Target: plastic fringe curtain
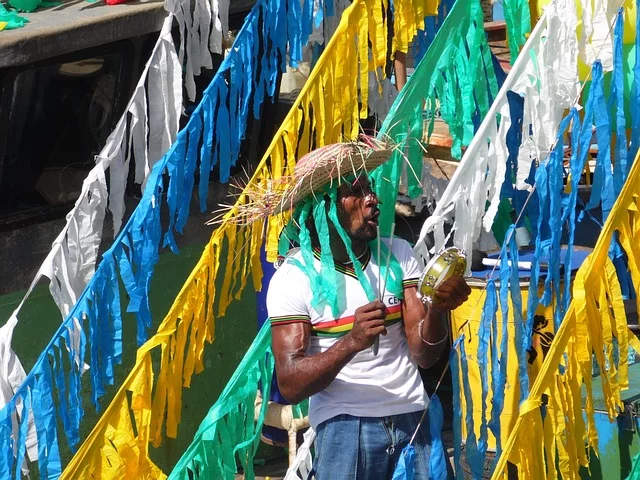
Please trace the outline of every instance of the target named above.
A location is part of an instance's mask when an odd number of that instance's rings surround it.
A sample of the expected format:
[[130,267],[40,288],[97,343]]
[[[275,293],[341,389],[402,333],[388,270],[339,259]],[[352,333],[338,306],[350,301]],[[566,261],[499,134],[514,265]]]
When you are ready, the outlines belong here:
[[407,180],[406,190],[410,197],[416,197],[423,192],[423,149],[422,142],[425,117],[429,119],[428,136],[433,132],[434,121],[438,111],[448,126],[453,141],[452,156],[459,159],[462,146],[471,143],[475,131],[474,122],[483,119],[498,91],[490,50],[487,44],[483,24],[483,16],[479,0],[456,2],[444,21],[430,47],[401,92],[380,129],[379,138],[390,138],[403,146],[393,154],[391,159],[374,172],[377,193],[381,201],[381,214],[380,223],[383,233],[387,233],[395,214],[395,203],[402,174],[405,168]]
[[[136,364],[100,422],[86,440],[63,475],[64,478],[77,478],[77,471],[104,471],[103,464],[115,465],[109,471],[128,471],[130,465],[149,464],[151,460],[137,456],[146,454],[146,449],[128,450],[126,456],[103,456],[99,453],[107,444],[124,449],[128,433],[117,432],[109,426],[115,423],[125,425],[124,412],[112,405],[123,405],[128,391],[137,396],[134,381],[154,348],[161,350],[161,362],[151,406],[152,412],[149,422],[135,426],[156,446],[160,444],[165,430],[167,436],[176,437],[181,413],[181,388],[189,386],[192,375],[204,370],[203,357],[204,342],[214,342],[214,316],[223,316],[230,302],[239,297],[249,280],[257,291],[261,288],[262,275],[259,252],[266,232],[268,257],[272,260],[277,256],[278,236],[286,218],[274,217],[266,225],[260,220],[247,229],[231,219],[237,212],[232,209],[205,248],[202,257],[176,298],[173,305],[154,336],[139,349]],[[377,2],[358,0],[345,11],[341,23],[251,179],[249,184],[268,187],[270,180],[292,172],[296,159],[317,146],[356,137],[360,119],[366,116],[366,96],[369,71],[381,70],[387,58],[386,29],[382,5]],[[169,153],[191,151],[196,148],[201,130],[212,136],[215,129],[205,110],[202,118],[194,114],[186,129],[191,135],[180,135]],[[192,176],[168,168],[172,181],[179,178],[188,186]],[[224,271],[219,270],[221,252],[235,252],[228,259]],[[165,236],[165,243],[172,244],[172,227],[182,225],[179,215]],[[262,81],[276,80],[268,72],[262,71]],[[246,69],[246,63],[235,57],[233,65]],[[171,212],[184,212],[179,203],[171,207]],[[398,29],[410,17],[400,16],[397,25]],[[187,187],[176,198],[189,198]],[[220,162],[227,159],[225,150],[220,150]],[[262,1],[254,9],[254,13],[265,6]],[[203,161],[202,171],[208,172],[210,167]],[[248,201],[244,193],[237,202]],[[221,285],[216,283],[221,274],[223,279]],[[245,25],[241,34],[252,27]],[[168,190],[171,199],[172,187],[170,183]],[[263,18],[274,18],[263,12]],[[204,97],[203,104],[213,99]],[[229,55],[225,61],[232,64]],[[239,86],[232,81],[230,87]],[[196,140],[192,141],[192,130]]]
[[[5,374],[0,377],[0,406],[14,411],[24,392],[24,382],[33,382],[33,374],[27,377],[21,364],[11,347],[11,338],[22,308],[37,284],[46,276],[49,280],[49,291],[63,318],[67,317],[83,294],[89,283],[93,281],[94,299],[105,296],[105,271],[94,275],[108,202],[115,229],[119,228],[124,209],[124,192],[129,164],[133,155],[135,165],[135,182],[143,183],[152,166],[161,156],[160,148],[166,148],[174,139],[177,131],[182,99],[180,68],[171,35],[171,26],[173,18],[170,14],[165,21],[156,44],[126,109],[96,160],[96,165],[89,173],[83,183],[80,195],[73,208],[67,215],[65,226],[54,241],[50,250],[18,306],[1,329],[0,364]],[[71,349],[73,361],[70,368],[76,376],[68,387],[72,405],[78,402],[76,389],[79,383],[76,369],[84,366],[85,339],[79,321],[69,317],[52,342],[48,345],[33,371],[37,372],[44,368],[43,361],[64,343]],[[25,435],[29,460],[35,461],[38,456],[38,439],[32,416]],[[82,415],[81,409],[79,415],[74,412],[67,414],[63,424],[73,449],[77,442],[77,423]],[[146,108],[150,94],[161,98],[160,107]],[[64,367],[58,363],[59,375],[63,374]],[[64,389],[59,393],[63,399],[66,393]],[[56,381],[62,380],[65,376],[56,376]],[[105,342],[111,337],[106,331]],[[106,175],[110,175],[108,188]],[[95,287],[101,281],[103,286]],[[104,269],[110,271],[111,265]]]
[[[123,284],[129,298],[127,310],[136,314],[138,325],[138,345],[144,344],[151,321],[148,298],[149,284],[162,244],[178,252],[173,232],[182,232],[188,218],[197,163],[200,157],[202,179],[199,188],[203,208],[211,169],[218,164],[221,176],[227,175],[236,159],[250,113],[258,117],[263,98],[274,95],[278,71],[287,48],[287,29],[277,30],[278,36],[258,35],[263,29],[275,35],[277,26],[288,16],[285,2],[270,4],[262,0],[256,5],[236,40],[238,46],[227,56],[199,104],[169,150],[154,166],[146,181],[143,198],[103,258],[96,272],[27,376],[8,376],[17,385],[0,414],[6,428],[14,432],[14,440],[9,434],[0,438],[0,450],[6,461],[0,463],[3,478],[17,478],[26,450],[32,460],[38,455],[40,473],[56,479],[60,472],[58,441],[61,436],[57,424],[60,418],[66,440],[73,452],[79,444],[79,425],[84,413],[80,393],[82,372],[85,360],[89,362],[93,401],[97,409],[106,385],[114,384],[114,369],[122,360],[122,322],[119,283]],[[114,155],[122,164],[116,172],[126,172],[131,147],[136,158],[148,157],[126,142],[112,145],[106,155]],[[142,116],[154,109],[138,109],[131,127],[134,135],[147,132]],[[164,237],[159,215],[162,209],[168,209],[169,228]],[[16,321],[15,315],[3,328],[7,334],[2,339],[10,343],[10,333]],[[105,200],[107,195],[97,195],[93,192],[86,196],[94,203]],[[99,214],[90,210],[81,210],[95,221]],[[136,169],[136,179],[144,179],[144,168]],[[169,15],[165,35],[170,37],[171,15]],[[111,188],[119,184],[112,169]],[[213,137],[214,125],[225,137]],[[97,175],[94,180],[106,185],[105,177]],[[2,353],[5,360],[12,351],[5,347]],[[166,102],[159,102],[162,108],[167,108]],[[227,85],[227,76],[234,80]]]
[[[596,61],[592,70],[591,86],[584,111],[574,106],[560,122],[553,146],[547,158],[532,173],[537,191],[528,201],[531,206],[522,217],[531,220],[535,242],[526,310],[528,315],[524,315],[517,264],[518,258],[514,224],[508,228],[500,257],[499,291],[493,281],[488,282],[478,335],[479,347],[467,354],[475,360],[469,363],[463,348],[452,361],[452,367],[464,369],[477,368],[481,382],[472,389],[458,383],[454,384],[455,396],[464,399],[467,416],[465,423],[468,434],[465,443],[467,461],[473,471],[482,472],[487,450],[487,427],[496,438],[496,458],[501,458],[503,440],[512,430],[515,419],[509,415],[530,397],[530,381],[536,381],[541,367],[530,365],[536,311],[539,305],[552,306],[552,314],[547,320],[553,324],[551,331],[558,331],[567,319],[571,297],[571,283],[579,183],[588,161],[594,130],[599,152],[595,166],[595,176],[590,198],[585,210],[600,206],[606,219],[616,197],[615,184],[624,184],[628,174],[627,164],[612,169],[610,154],[612,150],[611,129],[608,110],[616,111],[620,104],[614,88],[608,102],[605,96],[602,64]],[[586,312],[594,318],[603,315],[605,362],[614,365],[609,372],[615,385],[611,389],[619,397],[619,390],[626,387],[626,354],[629,344],[636,337],[628,338],[622,304],[614,305],[613,300],[621,302],[623,293],[618,279],[626,279],[629,270],[638,269],[633,257],[629,257],[623,269],[616,271],[610,259],[601,265],[600,272],[608,282],[606,302],[600,289],[597,304],[612,306],[611,317],[595,310]],[[559,462],[562,478],[575,478],[578,474],[578,464],[585,465],[583,450],[581,456],[576,453],[583,445],[582,438],[565,440],[548,449],[552,454],[546,465],[548,478],[556,478],[557,473],[552,466]],[[544,435],[556,435],[558,431],[581,429],[577,417],[583,418],[580,389],[570,394],[564,391],[560,397],[564,412],[570,424],[545,424],[553,433],[545,431]],[[525,136],[514,134],[512,126],[506,133],[509,160],[506,167],[515,169],[508,173],[506,183],[510,196],[516,193],[512,187],[517,171],[517,154]],[[509,117],[512,125],[522,125],[524,103],[509,91]],[[610,235],[606,248],[612,260],[620,260],[626,252],[620,250],[616,235]],[[543,463],[521,464],[520,478],[539,478],[532,474],[544,470]],[[615,150],[624,158],[629,146],[625,134],[615,139]],[[622,45],[622,13],[615,18],[614,45]],[[584,298],[583,285],[578,272],[573,294],[576,301]],[[500,334],[496,314],[500,311],[502,318],[509,318],[513,331],[503,322]],[[480,419],[470,416],[474,403],[481,401]],[[524,208],[524,194],[517,203],[515,195],[511,200],[518,213]],[[569,138],[572,148],[568,166],[565,159],[565,142]],[[614,78],[623,76],[622,62],[615,61]],[[542,258],[547,262],[544,283],[539,283]],[[619,48],[614,52],[614,60],[619,60],[623,49]],[[460,415],[454,428],[459,432],[462,428]],[[504,387],[511,382],[511,395]],[[508,403],[508,416],[501,416]],[[527,440],[527,449],[531,444],[530,431]],[[515,358],[509,359],[509,350],[513,351]],[[566,364],[562,363],[561,371],[564,376]],[[574,449],[569,460],[566,451]],[[596,355],[601,347],[595,342]],[[547,422],[549,411],[542,414]],[[561,249],[561,242],[566,242],[566,249]],[[582,315],[577,322],[587,322]],[[573,342],[582,342],[579,335]],[[591,386],[590,377],[584,384]],[[622,358],[618,364],[617,351]],[[456,451],[457,462],[461,453]]]
[[[640,162],[637,155],[629,176],[607,219],[593,252],[579,269],[574,285],[574,296],[527,399],[521,404],[519,415],[494,472],[493,479],[504,478],[507,461],[516,464],[520,478],[557,478],[559,470],[561,478],[578,478],[578,466],[588,466],[588,448],[598,453],[598,438],[595,426],[592,390],[592,370],[594,357],[599,368],[605,403],[611,422],[623,408],[619,393],[628,387],[628,358],[622,353],[616,363],[613,357],[615,349],[625,353],[629,344],[638,351],[638,340],[629,331],[620,287],[615,270],[608,256],[611,243],[617,234],[627,258],[635,290],[640,292],[640,249],[636,240],[640,234],[640,190]],[[586,422],[582,408],[582,390],[586,391]]]
[[[469,254],[468,265],[472,262],[473,247],[480,237],[482,230],[490,231],[497,213],[508,164],[512,163],[518,166],[511,181],[525,196],[532,187],[531,173],[536,160],[545,159],[549,154],[565,112],[577,102],[579,81],[577,64],[578,44],[575,28],[576,21],[573,1],[562,0],[550,4],[531,35],[464,155],[459,165],[431,215],[424,223],[414,252],[427,261],[433,252],[443,247],[452,235],[453,243]],[[519,121],[512,113],[510,96],[524,98],[523,112]],[[435,247],[429,251],[424,241],[429,232],[434,233]],[[453,218],[453,228],[445,235],[444,224]],[[513,135],[522,137],[514,147]]]
[[271,348],[271,336],[270,322],[265,322],[237,369],[216,402],[211,408],[200,425],[192,443],[171,472],[169,479],[199,480],[212,479],[210,480],[234,479],[237,472],[236,459],[242,467],[245,479],[254,479],[253,466],[253,459],[260,441],[260,434],[267,411],[268,402],[263,401],[258,412],[254,406],[258,391],[263,386],[262,397],[268,399],[274,368],[274,360]]

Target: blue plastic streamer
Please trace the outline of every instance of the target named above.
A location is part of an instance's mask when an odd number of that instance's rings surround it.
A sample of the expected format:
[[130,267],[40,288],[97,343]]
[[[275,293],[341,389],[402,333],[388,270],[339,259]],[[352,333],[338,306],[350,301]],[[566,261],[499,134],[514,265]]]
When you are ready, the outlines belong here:
[[68,401],[65,374],[63,366],[61,347],[62,340],[61,337],[58,341],[57,348],[55,348],[50,352],[51,364],[53,375],[58,392],[58,414],[61,418],[63,427],[66,433],[72,431],[71,420],[69,413]]
[[[507,242],[504,242],[502,250],[503,254],[508,252],[508,255],[501,255],[501,269],[500,273],[501,283],[501,289],[507,278],[504,274],[505,270],[508,271],[508,277],[509,291],[513,309],[514,335],[515,339],[516,353],[518,361],[518,375],[520,390],[520,400],[521,402],[529,396],[529,381],[528,372],[527,351],[531,345],[531,337],[524,336],[524,323],[522,315],[522,300],[519,282],[519,275],[518,268],[519,254],[515,232],[515,224],[507,231],[507,237],[509,241],[508,251],[505,249]],[[511,265],[506,261],[507,257],[510,261]],[[504,319],[509,317],[503,317],[503,323]]]
[[478,450],[480,457],[480,463],[484,465],[487,448],[488,434],[486,414],[487,408],[487,401],[489,381],[488,376],[488,353],[490,341],[491,327],[496,321],[497,300],[495,292],[495,285],[493,281],[489,281],[479,329],[478,338],[479,342],[477,356],[477,360],[481,381],[481,413],[480,436],[478,444]]
[[446,480],[447,476],[447,460],[441,435],[444,422],[444,415],[441,403],[438,396],[434,393],[430,398],[428,406],[429,426],[431,445],[429,461],[429,480]]
[[[549,157],[545,166],[539,169],[547,168],[549,185],[548,190],[549,200],[548,223],[550,227],[550,245],[548,253],[548,268],[543,297],[541,301],[544,305],[550,305],[553,298],[560,299],[560,288],[561,240],[563,231],[562,216],[562,207],[565,202],[563,157],[564,153],[564,135],[559,134],[556,139],[556,144]],[[554,310],[554,324],[557,331],[564,314],[559,307]],[[559,132],[565,132],[569,125],[570,117],[566,116],[560,123]],[[530,347],[530,339],[527,340]]]
[[21,478],[21,469],[25,458],[26,448],[26,438],[28,433],[29,415],[33,409],[31,397],[31,392],[27,390],[22,397],[22,417],[21,417],[18,429],[17,448],[15,469],[15,474],[16,478]]
[[[498,354],[496,347],[492,347],[492,354],[493,358],[492,367],[492,379],[497,379],[492,385],[494,395],[492,401],[492,411],[489,426],[496,439],[497,449],[498,454],[502,451],[501,444],[501,425],[500,418],[504,405],[504,391],[506,386],[506,382],[508,359],[509,334],[508,329],[508,313],[509,309],[508,302],[508,283],[502,280],[502,271],[500,275],[501,280],[499,294],[502,322],[502,326],[500,348],[500,356],[498,362]],[[494,340],[493,345],[497,344],[497,322],[493,322],[492,331]],[[505,262],[501,260],[501,269],[507,267]],[[506,258],[501,252],[500,259]],[[489,289],[486,294],[489,295]],[[495,285],[493,287],[495,293]]]
[[[490,342],[491,352],[491,373],[492,403],[492,414],[490,419],[488,425],[496,440],[497,451],[496,458],[499,458],[501,451],[501,442],[500,415],[503,409],[504,403],[504,386],[506,382],[506,350],[502,352],[503,357],[498,357],[498,339],[497,317],[491,321],[491,334],[494,341]],[[494,280],[488,280],[486,292],[485,308],[497,310],[497,296],[495,284]],[[505,339],[503,338],[502,343],[505,348]]]
[[[220,158],[238,158],[241,142],[243,138],[243,134],[241,135],[238,128],[238,115],[239,101],[243,92],[241,83],[240,88],[228,88],[229,107],[227,111],[230,134],[227,138],[223,138],[221,144],[219,152]],[[233,84],[235,78],[239,77],[239,73],[238,69],[231,70],[231,84]],[[219,91],[223,96],[226,85],[222,84]],[[220,175],[221,180],[224,184],[229,180],[222,180],[222,175]]]
[[[576,108],[572,108],[569,115],[571,117],[572,131],[572,137],[571,141],[574,146],[570,159],[570,169],[571,175],[570,182],[571,190],[568,196],[564,211],[562,215],[562,225],[567,227],[567,249],[564,262],[564,287],[561,300],[559,303],[559,308],[562,312],[562,317],[568,309],[571,297],[571,285],[572,263],[574,243],[576,218],[576,209],[579,183],[581,174],[584,168],[584,163],[579,163],[586,161],[586,152],[580,152],[580,138],[581,126],[580,117]],[[527,335],[532,336],[533,316],[535,310],[529,313],[527,323]],[[537,264],[537,270],[536,283],[539,273],[539,264]],[[531,325],[528,323],[531,318]]]
[[415,467],[414,463],[415,459],[415,449],[412,445],[408,445],[402,450],[392,476],[392,480],[414,480],[415,476]]
[[220,181],[224,183],[228,182],[232,163],[231,154],[229,146],[229,141],[232,135],[233,119],[224,99],[230,95],[230,92],[235,92],[236,88],[233,86],[228,87],[222,82],[218,88],[218,121],[215,134],[216,142],[216,148],[215,150],[216,156],[219,160]]
[[621,190],[628,173],[629,167],[627,164],[627,148],[626,125],[624,93],[623,50],[623,30],[624,26],[623,15],[623,9],[621,8],[617,16],[614,31],[614,37],[613,42],[614,48],[610,103],[612,112],[614,112],[616,124],[616,140],[613,176],[614,190],[614,194],[616,199]]
[[414,55],[414,64],[417,65],[424,56],[449,12],[456,0],[442,0],[438,6],[438,14],[433,16],[427,16],[424,20],[424,30],[418,30],[413,43]]
[[[569,196],[564,193],[564,178],[565,174],[563,165],[564,143],[564,134],[570,125],[574,114],[570,114],[561,121],[555,145],[548,158],[540,164],[535,173],[535,184],[538,195],[538,209],[536,247],[530,281],[526,330],[527,334],[524,339],[526,349],[530,348],[531,337],[527,333],[532,331],[533,317],[539,303],[549,305],[554,297],[560,300],[560,286],[561,244],[563,224],[566,218],[569,201]],[[538,283],[540,268],[539,262],[541,257],[548,257],[548,268],[544,291],[541,300],[538,296]],[[555,314],[554,323],[559,324],[562,318],[561,308],[557,308]]]
[[[528,218],[534,239],[537,232],[538,204],[535,192],[530,199],[528,191],[513,188],[515,183],[518,171],[518,160],[519,150],[522,142],[522,138],[524,107],[524,98],[518,94],[512,91],[507,91],[507,98],[511,123],[505,138],[508,154],[506,165],[505,179],[501,188],[501,200],[510,200],[513,210],[519,214],[525,208],[523,219],[518,226],[525,224]],[[531,167],[530,177],[526,182],[534,185],[535,167],[533,163]]]
[[190,210],[190,204],[195,181],[195,173],[198,157],[197,153],[198,149],[198,145],[202,134],[202,121],[200,115],[192,115],[186,128],[188,133],[188,145],[186,155],[185,173],[184,176],[185,185],[182,191],[182,196],[178,205],[178,218],[176,224],[176,229],[178,233],[183,233],[183,230],[186,225]]
[[289,5],[287,16],[287,21],[289,29],[293,32],[293,44],[291,50],[290,49],[291,63],[292,67],[297,68],[298,66],[297,60],[298,61],[302,59],[302,54],[300,42],[300,37],[301,31],[295,27],[301,24],[302,6],[299,1],[292,1]]
[[[55,410],[52,393],[52,385],[53,383],[49,369],[46,364],[40,364],[40,369],[34,376],[34,383],[32,389],[32,409],[38,442],[38,466],[40,478],[47,479],[57,479],[61,473],[61,463],[57,440],[57,430]],[[7,478],[6,471],[2,478]]]
[[[586,208],[588,209],[597,206],[597,201],[600,200],[602,209],[602,220],[605,221],[615,202],[615,197],[613,183],[610,145],[611,140],[609,114],[604,94],[603,76],[601,63],[597,62],[594,66],[594,79],[592,83],[592,87],[595,97],[594,121],[596,129],[596,135],[598,147],[598,152],[591,198]],[[594,191],[600,186],[600,192]],[[594,193],[596,193],[594,201]]]
[[71,367],[68,374],[68,404],[70,419],[70,423],[69,428],[65,428],[71,449],[75,452],[80,442],[80,438],[79,434],[81,421],[84,415],[80,390],[80,385],[83,366],[81,363],[85,356],[86,336],[83,330],[80,327],[77,332],[79,336],[79,342],[77,355],[70,338],[69,331],[65,332],[64,339],[67,347],[63,350],[67,352],[69,364]]
[[593,94],[594,110],[594,121],[598,146],[598,154],[593,178],[591,195],[589,201],[584,210],[590,210],[596,207],[602,202],[603,220],[610,210],[613,202],[613,185],[611,175],[610,144],[610,139],[608,113],[604,97],[602,65],[600,61],[596,61],[593,66],[592,75],[592,83],[590,91],[590,98]]
[[[465,449],[467,462],[471,470],[473,478],[482,478],[484,467],[484,459],[486,451],[486,444],[483,452],[477,443],[476,438],[473,416],[473,403],[470,382],[464,380],[462,383],[466,406],[466,412],[465,419],[467,435],[465,442]],[[465,342],[461,341],[458,347],[460,354],[460,360],[462,379],[469,379],[468,364],[465,348]],[[459,385],[459,383],[454,382],[454,385]]]
[[[313,0],[303,0],[303,6],[301,25],[301,36],[308,39],[312,32],[314,27],[320,26],[319,25],[322,20],[324,5],[321,3],[315,16],[313,16]],[[330,0],[331,3],[333,0]]]
[[12,413],[11,410],[5,407],[0,414],[0,440],[0,472],[11,472],[13,468],[14,456],[13,446],[11,440],[13,432],[13,423],[11,413],[15,414],[15,408]]
[[[203,138],[200,157],[200,171],[199,188],[200,208],[201,212],[206,211],[208,186],[210,178],[212,149],[213,147],[213,135],[214,129],[212,115],[213,117],[214,105],[211,96],[206,93],[200,105],[203,105],[202,112],[203,120],[202,120],[204,136]],[[192,114],[192,118],[200,114],[200,110],[196,109]]]
[[458,350],[460,344],[464,343],[464,335],[460,335],[453,343],[450,353],[450,366],[452,378],[452,384],[454,389],[453,402],[453,421],[454,443],[454,467],[456,480],[464,480],[464,477],[461,464],[462,426],[462,414],[460,398],[461,398],[460,385],[460,360]]
[[[163,247],[169,246],[174,253],[178,253],[178,249],[175,238],[174,233],[177,215],[178,206],[178,202],[182,197],[182,189],[184,185],[184,179],[185,169],[179,167],[172,162],[168,162],[166,170],[170,179],[167,194],[167,202],[169,217],[169,226],[166,232],[163,243]],[[178,158],[186,158],[186,146],[187,140],[186,136],[182,136],[176,140],[175,152]]]

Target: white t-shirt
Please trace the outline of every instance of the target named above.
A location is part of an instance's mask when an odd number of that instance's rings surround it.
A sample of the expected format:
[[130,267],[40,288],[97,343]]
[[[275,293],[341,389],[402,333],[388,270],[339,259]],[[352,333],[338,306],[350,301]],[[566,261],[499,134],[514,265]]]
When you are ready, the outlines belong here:
[[[402,320],[402,300],[385,290],[384,302],[388,309],[386,323],[388,334],[380,337],[378,356],[374,356],[370,348],[361,351],[345,366],[327,388],[311,397],[309,405],[309,419],[314,430],[322,422],[340,414],[346,414],[362,417],[380,417],[424,410],[428,398],[416,365],[411,360]],[[370,303],[352,268],[336,263],[338,291],[344,291],[346,296],[346,308],[336,320],[327,304],[319,311],[312,308],[312,294],[308,277],[288,258],[275,273],[270,283],[267,295],[267,309],[273,326],[301,322],[311,324],[312,332],[308,354],[314,355],[325,351],[352,329],[355,309]],[[407,241],[395,238],[393,244],[393,254],[400,264],[403,272],[403,287],[417,285],[421,270]],[[364,272],[377,294],[379,268],[372,256],[368,254],[361,260]],[[291,256],[302,263],[302,257],[299,252]],[[316,254],[315,267],[320,272],[320,263]],[[382,239],[388,245],[389,239]]]

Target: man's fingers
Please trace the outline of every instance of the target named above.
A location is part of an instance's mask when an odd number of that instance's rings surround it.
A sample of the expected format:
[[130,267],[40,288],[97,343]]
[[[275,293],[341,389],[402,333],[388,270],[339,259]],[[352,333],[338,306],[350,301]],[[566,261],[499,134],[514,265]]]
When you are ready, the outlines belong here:
[[386,335],[387,333],[387,329],[383,326],[379,327],[378,327],[371,330],[371,333],[375,335]]
[[438,287],[436,293],[440,298],[444,300],[448,298],[453,299],[458,299],[463,302],[467,300],[471,290],[465,281],[460,277],[455,277],[448,280]]
[[384,328],[384,320],[377,319],[375,320],[369,320],[361,322],[361,324],[362,328],[368,330],[377,329],[381,327]]
[[360,307],[356,310],[356,313],[360,312],[361,313],[365,313],[370,312],[381,309],[386,309],[385,304],[378,300],[376,300]]
[[361,323],[367,321],[379,319],[386,319],[386,309],[379,308],[368,312],[363,313],[361,312],[358,316],[358,321]]

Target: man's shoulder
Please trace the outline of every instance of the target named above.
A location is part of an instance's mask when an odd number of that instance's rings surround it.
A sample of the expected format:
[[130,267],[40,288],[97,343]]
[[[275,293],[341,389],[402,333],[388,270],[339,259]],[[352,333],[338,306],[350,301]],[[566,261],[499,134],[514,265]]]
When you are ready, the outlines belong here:
[[412,252],[413,248],[409,242],[403,238],[394,236],[393,240],[390,238],[383,238],[383,240],[387,245],[392,244],[392,250],[394,254],[401,253]]
[[301,267],[303,261],[302,256],[299,250],[294,250],[289,252],[278,260],[276,270],[271,279],[271,285],[277,284],[283,282],[292,286],[304,284],[306,277]]

